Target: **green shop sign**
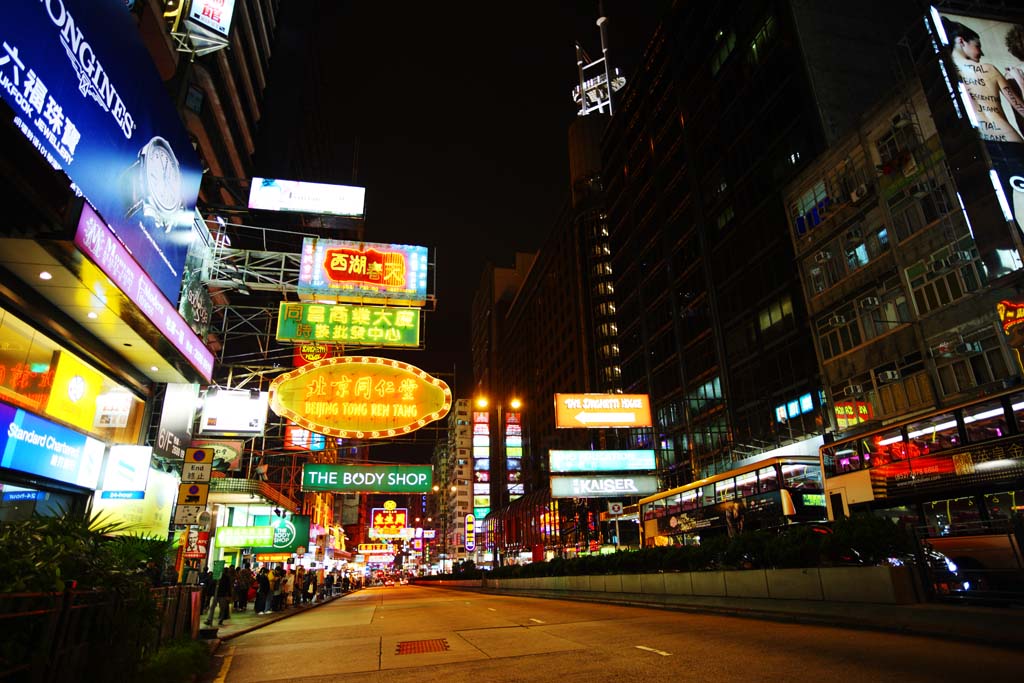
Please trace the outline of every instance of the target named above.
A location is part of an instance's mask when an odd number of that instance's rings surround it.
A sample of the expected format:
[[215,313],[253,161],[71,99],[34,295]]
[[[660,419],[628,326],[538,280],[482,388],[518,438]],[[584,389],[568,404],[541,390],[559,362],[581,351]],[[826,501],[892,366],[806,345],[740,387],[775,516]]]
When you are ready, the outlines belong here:
[[364,305],[282,302],[279,307],[279,315],[276,337],[277,341],[296,342],[317,342],[340,343],[352,346],[399,347],[415,347],[419,346],[420,326],[420,313],[418,308],[408,308]]
[[[271,517],[269,523],[274,530],[274,538],[273,545],[261,546],[253,546],[253,553],[295,553],[299,547],[309,547],[310,517],[294,515],[288,518]],[[261,521],[258,517],[255,521]]]
[[423,493],[430,490],[432,479],[432,467],[428,465],[392,465],[386,466],[366,465],[305,464],[303,468],[302,491],[364,492],[369,493]]
[[224,548],[233,548],[252,547],[273,546],[275,538],[275,528],[271,526],[255,526],[235,527],[229,526],[227,527],[219,527],[216,531],[216,546]]

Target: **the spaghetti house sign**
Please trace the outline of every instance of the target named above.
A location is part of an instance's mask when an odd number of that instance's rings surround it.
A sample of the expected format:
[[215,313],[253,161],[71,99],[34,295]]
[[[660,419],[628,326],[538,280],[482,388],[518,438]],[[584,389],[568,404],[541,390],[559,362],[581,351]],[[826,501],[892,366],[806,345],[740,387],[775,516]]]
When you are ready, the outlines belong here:
[[326,358],[281,375],[270,385],[270,404],[273,411],[306,429],[334,437],[365,439],[386,438],[407,434],[444,417],[450,411],[452,398],[450,389],[444,382],[411,365],[391,359],[361,356]]

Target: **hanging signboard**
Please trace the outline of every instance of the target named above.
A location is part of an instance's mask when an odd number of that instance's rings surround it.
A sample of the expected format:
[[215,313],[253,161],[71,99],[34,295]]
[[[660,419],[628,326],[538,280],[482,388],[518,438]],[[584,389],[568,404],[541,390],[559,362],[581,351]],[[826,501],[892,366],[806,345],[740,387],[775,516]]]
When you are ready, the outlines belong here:
[[426,301],[428,260],[426,247],[406,245],[382,244],[314,238],[304,238],[301,256],[298,289],[299,298],[306,299],[349,301],[355,303],[376,303],[396,305],[423,305]]
[[554,473],[565,473],[580,472],[584,473],[601,472],[650,471],[656,470],[655,454],[653,450],[600,450],[594,451],[572,450],[550,450],[549,455],[549,472]]
[[305,492],[317,491],[379,493],[424,493],[430,490],[432,478],[432,465],[345,465],[308,463],[303,465],[301,490]]
[[360,218],[364,216],[365,188],[361,187],[254,177],[251,184],[248,205],[250,209],[272,211],[309,213]]
[[652,426],[649,399],[647,394],[629,395],[625,394],[555,394],[556,428],[618,428],[647,427]]
[[277,341],[296,342],[328,342],[356,346],[399,347],[415,347],[419,345],[420,331],[420,312],[418,308],[404,308],[360,305],[281,302],[279,312],[276,336]]
[[579,498],[604,497],[645,496],[658,492],[657,476],[650,475],[598,475],[556,476],[552,475],[550,479],[551,498]]
[[465,550],[468,552],[474,551],[476,547],[475,536],[476,534],[475,519],[474,515],[470,513],[466,515],[464,529],[465,536],[464,543]]
[[410,433],[449,414],[452,400],[450,389],[442,380],[433,377],[418,368],[399,361],[374,357],[350,356],[330,358],[310,364],[278,376],[270,385],[270,404],[273,411],[304,428],[334,437],[365,439],[387,438]]

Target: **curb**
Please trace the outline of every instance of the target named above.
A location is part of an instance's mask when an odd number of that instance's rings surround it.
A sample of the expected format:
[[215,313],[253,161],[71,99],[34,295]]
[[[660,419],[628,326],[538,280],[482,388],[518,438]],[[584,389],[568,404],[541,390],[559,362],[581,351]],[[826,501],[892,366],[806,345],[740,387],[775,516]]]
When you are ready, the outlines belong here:
[[340,595],[335,595],[321,601],[314,603],[307,607],[294,611],[286,611],[281,613],[277,613],[269,619],[256,623],[224,636],[219,636],[205,641],[211,644],[210,650],[212,656],[224,642],[229,641],[239,636],[246,634],[282,620],[290,618],[329,603],[346,596],[354,593],[358,591],[351,591]]

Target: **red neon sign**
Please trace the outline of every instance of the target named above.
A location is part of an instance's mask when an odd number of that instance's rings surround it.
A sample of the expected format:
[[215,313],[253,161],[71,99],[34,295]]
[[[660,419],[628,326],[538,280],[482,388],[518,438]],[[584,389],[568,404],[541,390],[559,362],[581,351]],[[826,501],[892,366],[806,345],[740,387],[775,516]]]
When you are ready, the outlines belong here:
[[335,282],[351,282],[365,284],[400,286],[405,285],[406,275],[406,264],[405,255],[400,252],[382,252],[375,249],[362,250],[347,248],[329,248],[325,250],[324,268],[329,279]]

